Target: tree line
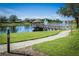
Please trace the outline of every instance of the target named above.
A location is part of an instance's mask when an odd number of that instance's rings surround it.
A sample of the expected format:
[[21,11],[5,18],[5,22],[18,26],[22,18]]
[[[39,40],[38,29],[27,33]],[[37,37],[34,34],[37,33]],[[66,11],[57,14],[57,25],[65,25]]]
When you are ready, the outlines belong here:
[[22,21],[26,22],[30,22],[30,23],[36,20],[41,20],[39,21],[43,23],[45,20],[49,22],[47,23],[60,23],[64,22],[59,19],[51,19],[47,18],[41,19],[32,19],[24,18],[26,19]]
[[0,16],[0,22],[13,22],[20,21],[20,19],[17,19],[19,18],[15,15],[12,15],[7,18],[6,16]]
[[25,18],[24,20],[20,19],[17,19],[19,18],[15,15],[12,15],[7,18],[6,16],[0,16],[0,21],[1,23],[6,22],[26,22],[30,23],[36,20],[41,20],[39,21],[44,22],[44,20],[46,20],[50,23],[62,23],[62,21],[58,19],[50,19],[46,18],[42,19],[33,19]]

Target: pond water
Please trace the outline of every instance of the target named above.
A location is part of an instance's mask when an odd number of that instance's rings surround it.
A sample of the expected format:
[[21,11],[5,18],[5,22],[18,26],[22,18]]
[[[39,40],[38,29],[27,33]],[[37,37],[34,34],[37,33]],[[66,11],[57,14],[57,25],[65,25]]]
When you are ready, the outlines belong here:
[[33,32],[33,28],[34,30],[33,26],[29,25],[25,26],[14,26],[8,27],[4,26],[2,27],[1,25],[0,30],[0,35],[2,33],[6,33],[7,29],[9,28],[11,33],[24,32]]
[[[8,26],[0,26],[0,34],[5,33],[6,33],[8,28],[9,28],[11,33],[19,33],[19,32],[32,32],[37,29],[36,28],[34,28],[35,25],[27,25],[27,26],[10,26],[8,27]],[[67,29],[67,27],[65,28],[65,25],[64,24],[48,24],[48,26],[52,26],[53,27],[54,26],[55,27],[55,26],[63,26],[63,29]],[[52,28],[51,29],[48,29],[44,31],[49,31],[49,30],[52,30],[55,29],[55,28],[52,29]],[[54,25],[56,25],[54,26]],[[45,28],[44,29],[45,29]],[[61,28],[62,29],[62,28]],[[69,29],[69,28],[68,29]]]

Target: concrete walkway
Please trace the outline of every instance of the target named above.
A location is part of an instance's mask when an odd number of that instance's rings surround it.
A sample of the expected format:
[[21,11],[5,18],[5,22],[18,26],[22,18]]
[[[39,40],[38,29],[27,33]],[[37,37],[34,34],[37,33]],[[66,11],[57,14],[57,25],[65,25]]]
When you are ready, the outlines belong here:
[[[40,43],[53,40],[67,36],[69,34],[70,30],[66,31],[63,31],[56,35],[44,38],[34,40],[26,41],[23,42],[13,43],[10,45],[11,49],[12,50],[13,50],[26,47],[29,46]],[[0,53],[3,52],[7,51],[7,45],[5,43],[4,45],[0,45]]]

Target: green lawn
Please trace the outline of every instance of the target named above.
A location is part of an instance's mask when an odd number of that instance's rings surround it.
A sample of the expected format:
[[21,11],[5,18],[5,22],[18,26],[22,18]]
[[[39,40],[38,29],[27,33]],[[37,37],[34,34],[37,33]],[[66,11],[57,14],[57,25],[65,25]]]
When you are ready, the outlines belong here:
[[11,22],[13,23],[9,22],[11,23],[0,23],[0,26],[20,26],[24,25],[22,26],[27,25],[31,25],[31,23],[25,22],[26,23],[22,22],[24,23],[20,22],[19,23],[13,22],[15,23]]
[[35,45],[32,46],[33,49],[44,53],[51,56],[73,56],[71,55],[75,56],[79,56],[79,30],[75,30],[74,32],[73,30],[73,33],[66,37],[55,40],[46,42],[44,43],[42,43]]
[[[38,38],[40,38],[52,35],[58,34],[60,31],[41,31],[37,32],[28,32],[16,33],[11,33],[11,43],[23,41],[32,40]],[[0,34],[0,43],[2,44],[6,43],[6,34],[2,34],[1,36]]]

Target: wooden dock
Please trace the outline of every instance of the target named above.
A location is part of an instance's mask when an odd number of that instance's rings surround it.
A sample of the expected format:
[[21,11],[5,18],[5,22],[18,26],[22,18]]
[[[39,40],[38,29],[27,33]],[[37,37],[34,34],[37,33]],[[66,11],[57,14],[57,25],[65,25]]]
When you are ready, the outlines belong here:
[[64,30],[70,27],[68,25],[56,24],[49,24],[45,25],[41,23],[42,24],[33,24],[34,29],[36,27],[44,28],[42,29],[47,30]]

